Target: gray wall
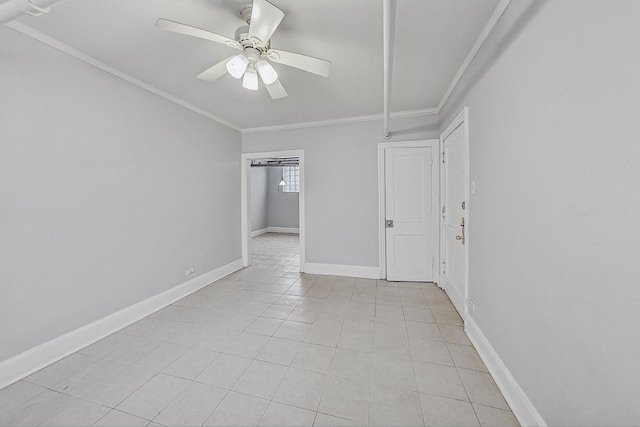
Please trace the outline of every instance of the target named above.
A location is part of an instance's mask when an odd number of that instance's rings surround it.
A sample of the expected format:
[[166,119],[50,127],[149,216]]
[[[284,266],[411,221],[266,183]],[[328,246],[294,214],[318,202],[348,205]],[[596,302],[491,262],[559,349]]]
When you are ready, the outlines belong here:
[[278,191],[278,185],[282,176],[282,168],[278,167],[270,167],[268,172],[267,203],[268,227],[299,228],[299,193],[286,192]]
[[[257,133],[244,133],[242,139],[243,152],[260,152],[296,149],[305,149],[305,174],[306,262],[374,267],[378,266],[378,215],[377,146],[382,140],[382,120]],[[438,117],[431,115],[391,120],[392,141],[438,138],[439,134]]]
[[186,281],[185,268],[194,267],[196,275],[203,274],[240,258],[240,180],[240,147],[240,134],[0,25],[0,56],[2,60],[0,101],[0,361],[10,357],[175,286]]
[[250,187],[249,185],[250,196],[251,231],[255,231],[264,229],[268,227],[267,218],[267,195],[268,173],[268,168],[264,167],[254,167],[250,169]]
[[638,116],[640,97],[640,25],[640,1],[513,1],[441,114],[443,129],[464,106],[469,105],[470,155],[470,178],[477,182],[477,193],[470,198],[469,247],[470,253],[469,294],[476,308],[472,316],[548,425],[637,425],[640,420],[640,364],[640,308],[640,222],[637,217],[640,210],[640,120]]

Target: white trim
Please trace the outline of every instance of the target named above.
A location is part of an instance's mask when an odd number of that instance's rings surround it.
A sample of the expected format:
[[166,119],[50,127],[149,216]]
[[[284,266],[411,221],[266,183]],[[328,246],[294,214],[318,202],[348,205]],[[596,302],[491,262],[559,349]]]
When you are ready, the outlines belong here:
[[[469,164],[469,135],[468,108],[466,105],[462,110],[450,123],[441,134],[440,138],[439,161],[439,166],[442,162],[442,154],[444,150],[444,140],[455,130],[460,126],[464,126],[464,147],[465,153],[464,166],[465,174],[464,178],[465,228],[465,243],[464,247],[465,255],[465,277],[463,301],[463,313],[459,313],[465,321],[468,314],[469,263],[469,247],[471,224],[471,209],[469,197],[469,181],[470,177]],[[442,216],[438,215],[440,226],[440,255],[439,260],[443,259],[442,251],[445,247],[444,242],[444,231],[445,229]],[[444,167],[442,167],[439,174],[440,182],[440,210],[442,207],[442,196],[444,193]],[[444,288],[444,280],[440,263],[438,263],[439,279],[440,286]]]
[[268,228],[264,228],[262,229],[261,229],[254,231],[251,232],[251,237],[255,237],[269,232],[269,230]]
[[174,287],[168,290],[132,305],[70,332],[39,345],[0,363],[0,389],[5,387],[119,330],[157,311],[194,292],[242,268],[242,260],[239,259]]
[[338,276],[355,277],[360,278],[375,279],[379,279],[379,268],[377,267],[358,266],[346,265],[332,264],[310,263],[306,263],[305,273],[312,274]]
[[294,234],[298,234],[300,233],[300,229],[299,228],[281,227],[268,227],[267,229],[269,233],[283,233]]
[[523,426],[546,426],[546,423],[501,359],[493,347],[474,320],[469,315],[465,321],[465,331],[494,379],[496,383],[519,422]]
[[492,15],[464,60],[445,93],[441,99],[436,109],[439,113],[442,108],[457,85],[462,77],[482,46],[512,0],[501,0],[496,7]]
[[[371,121],[382,120],[385,114],[376,114],[374,115],[368,115],[325,120],[305,122],[298,123],[258,127],[246,128],[242,129],[243,134],[277,131],[306,128],[336,125]],[[410,110],[392,113],[389,115],[393,118],[402,118],[435,115],[439,114],[437,109],[430,108],[428,109]]]
[[298,149],[292,150],[265,152],[241,153],[241,234],[242,260],[245,267],[249,266],[251,262],[251,252],[250,195],[249,175],[251,160],[266,158],[281,157],[299,157],[299,183],[300,187],[299,196],[299,220],[300,264],[300,271],[305,273],[305,254],[306,250],[305,239],[305,172],[304,149]]
[[178,105],[235,130],[240,131],[241,129],[227,121],[204,110],[190,103],[138,79],[116,68],[102,62],[97,59],[62,42],[36,30],[20,22],[14,21],[6,24],[10,28],[75,58],[122,79]]
[[[378,207],[379,225],[378,229],[379,235],[379,278],[386,279],[386,230],[385,225],[386,209],[385,202],[386,198],[385,191],[385,150],[388,148],[407,148],[426,147],[432,149],[432,211],[433,218],[439,218],[439,195],[437,189],[440,189],[439,179],[440,173],[439,164],[439,150],[440,142],[437,138],[427,140],[388,142],[378,143]],[[434,261],[432,271],[432,275],[434,282],[438,282],[440,269],[439,256],[440,252],[439,247],[440,240],[438,237],[440,224],[439,220],[432,221],[434,242],[433,253]]]

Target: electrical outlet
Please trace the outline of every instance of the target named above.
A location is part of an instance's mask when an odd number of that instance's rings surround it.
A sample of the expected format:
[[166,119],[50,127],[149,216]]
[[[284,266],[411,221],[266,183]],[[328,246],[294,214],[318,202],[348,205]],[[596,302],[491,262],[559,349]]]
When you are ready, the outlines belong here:
[[186,276],[188,276],[194,273],[194,267],[191,267],[186,270]]

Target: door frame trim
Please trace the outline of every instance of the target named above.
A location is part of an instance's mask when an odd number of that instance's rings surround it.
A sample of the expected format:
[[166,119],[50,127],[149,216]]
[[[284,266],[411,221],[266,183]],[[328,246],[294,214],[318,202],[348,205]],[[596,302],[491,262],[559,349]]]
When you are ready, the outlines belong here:
[[[386,279],[386,241],[385,218],[386,214],[385,165],[385,151],[389,148],[418,148],[423,147],[432,149],[432,207],[434,218],[437,218],[440,204],[439,191],[440,186],[439,181],[440,172],[439,163],[439,155],[435,155],[434,150],[439,150],[440,142],[438,139],[427,139],[423,140],[406,141],[388,142],[382,142],[378,143],[378,221],[379,243],[379,273],[380,279]],[[433,254],[433,263],[432,276],[435,280],[439,280],[439,256],[440,252],[439,247],[440,239],[438,238],[440,221],[432,221],[434,241]]]
[[[469,135],[468,112],[468,106],[465,106],[462,110],[450,123],[440,135],[439,164],[441,164],[444,151],[444,140],[459,127],[463,126],[463,132],[465,156],[464,164],[465,168],[464,184],[465,210],[465,246],[464,250],[465,256],[465,272],[463,304],[463,312],[461,316],[466,323],[468,314],[469,262],[469,243],[471,219],[470,217],[471,209],[469,201]],[[439,214],[439,246],[440,250],[438,258],[443,259],[444,257],[441,251],[444,247],[444,229],[443,218]],[[443,174],[445,168],[440,168],[439,176],[440,190],[440,195],[439,210],[443,208],[444,180]],[[444,279],[440,262],[438,268],[439,286],[444,289]]]
[[298,149],[296,150],[290,150],[263,152],[250,152],[241,154],[241,238],[242,258],[243,266],[248,267],[251,262],[251,230],[250,207],[250,178],[249,174],[251,161],[263,158],[284,157],[299,157],[299,231],[300,253],[300,271],[305,272],[305,252],[306,247],[305,242],[305,172],[304,149]]

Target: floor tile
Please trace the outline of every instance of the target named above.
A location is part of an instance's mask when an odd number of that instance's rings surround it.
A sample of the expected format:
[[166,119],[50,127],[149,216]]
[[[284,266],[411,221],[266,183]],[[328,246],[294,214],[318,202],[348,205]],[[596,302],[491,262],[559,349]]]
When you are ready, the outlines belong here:
[[203,424],[214,410],[227,394],[228,390],[223,389],[204,384],[194,382],[189,385],[170,403],[154,418],[154,421],[162,425],[169,426],[199,426]]
[[471,346],[448,343],[447,346],[455,365],[458,367],[481,371],[488,372],[486,367],[475,349]]
[[436,322],[434,317],[430,309],[426,308],[417,308],[403,307],[404,319],[406,320],[432,323]]
[[319,311],[310,309],[297,307],[298,308],[294,308],[287,318],[287,320],[292,321],[301,322],[310,324],[314,322],[316,317]]
[[83,400],[79,399],[75,399],[72,403],[42,423],[41,426],[87,426],[92,425],[111,411],[111,408]]
[[161,371],[183,354],[191,347],[186,345],[167,341],[165,341],[155,348],[149,353],[144,356],[133,363],[136,366],[156,371]]
[[0,414],[0,425],[5,426],[19,425],[24,426],[30,426],[37,425],[45,421],[74,402],[79,400],[70,396],[50,390],[47,390],[38,394],[10,411]]
[[454,364],[447,347],[444,342],[439,341],[425,340],[414,338],[409,339],[413,359],[420,361],[441,364],[453,366]]
[[127,366],[117,372],[111,377],[102,382],[97,384],[83,395],[82,397],[88,400],[108,406],[113,408],[125,399],[154,376],[155,372],[131,366]]
[[309,343],[335,347],[337,344],[340,336],[341,328],[340,326],[336,326],[316,323],[314,323],[311,327],[304,341]]
[[119,348],[107,355],[104,359],[126,364],[132,364],[149,353],[161,344],[162,340],[154,338],[136,337],[135,341]]
[[378,354],[374,353],[372,361],[372,380],[376,383],[408,390],[417,391],[416,377],[414,370],[413,362],[411,358],[402,358],[386,354]]
[[259,334],[261,335],[272,336],[276,332],[283,322],[283,320],[264,317],[260,317],[244,331],[247,333]]
[[250,365],[252,361],[251,359],[233,355],[221,354],[194,380],[211,385],[227,389],[231,389],[238,380]]
[[226,328],[218,328],[212,329],[202,334],[201,335],[198,341],[195,345],[201,348],[212,351],[221,352],[225,351],[240,335],[242,331],[238,329],[233,329],[228,327]]
[[317,413],[316,418],[314,423],[314,427],[356,427],[365,426],[365,424],[354,421],[325,414],[321,413]]
[[433,340],[444,341],[437,325],[438,324],[413,321],[405,321],[407,330],[408,336],[412,338],[416,338],[428,340]]
[[332,362],[334,354],[336,349],[332,347],[307,343],[303,343],[297,353],[292,362],[291,367],[299,368],[309,370],[325,373],[329,372]]
[[457,311],[456,311],[431,310],[438,324],[444,324],[458,326],[463,326],[463,322]]
[[269,336],[252,333],[244,332],[239,335],[237,339],[224,350],[224,353],[240,356],[252,359],[256,357],[269,340]]
[[404,314],[402,307],[390,305],[386,305],[376,304],[375,313],[375,317],[381,317],[397,319],[405,319]]
[[222,402],[218,406],[204,424],[204,426],[236,426],[241,427],[258,425],[270,402],[264,399],[239,393],[229,392]]
[[419,392],[437,395],[456,399],[467,400],[467,395],[458,374],[456,368],[449,366],[418,361],[414,361],[415,373]]
[[330,371],[332,375],[343,377],[359,379],[364,381],[368,381],[371,379],[372,371],[372,354],[370,353],[339,348],[335,351]]
[[43,393],[47,388],[22,380],[0,390],[0,414],[8,412],[16,408],[39,394]]
[[316,414],[315,412],[275,402],[271,402],[258,426],[273,427],[298,427],[313,426]]
[[271,338],[263,348],[256,358],[258,360],[289,366],[294,358],[302,342],[278,338]]
[[158,374],[128,397],[128,398],[118,405],[116,409],[151,420],[155,417],[175,398],[187,387],[189,381],[184,379],[164,374]]
[[254,360],[233,387],[232,390],[238,392],[267,399],[271,399],[275,393],[283,378],[288,369],[287,367],[280,365]]
[[274,337],[288,339],[290,340],[303,341],[309,330],[311,326],[311,324],[300,322],[285,320],[277,331],[274,335]]
[[474,410],[469,402],[458,400],[427,394],[420,393],[421,404],[425,426],[479,426]]
[[423,426],[423,421],[419,396],[417,392],[390,387],[372,383],[369,423],[370,426]]
[[261,314],[261,317],[272,318],[283,320],[287,318],[293,309],[295,307],[276,305],[271,305],[266,311]]
[[493,379],[489,373],[459,368],[458,371],[463,384],[471,402],[500,409],[511,410],[496,385]]
[[46,387],[50,388],[61,381],[69,377],[87,367],[95,363],[100,359],[79,353],[74,353],[30,375],[26,379],[26,381]]
[[133,415],[116,410],[111,410],[109,413],[95,423],[94,426],[103,427],[133,427],[144,426],[148,425],[150,421]]
[[485,427],[519,427],[520,425],[512,412],[505,410],[493,408],[477,404],[472,404],[473,408],[480,423],[480,426]]
[[451,343],[468,345],[472,345],[472,344],[465,332],[463,327],[461,326],[448,325],[444,324],[438,324],[439,328],[444,339],[447,343]]
[[325,382],[327,375],[321,373],[294,368],[290,368],[287,372],[278,389],[273,398],[274,401],[298,407],[316,411],[320,402]]
[[372,332],[364,332],[353,329],[343,328],[340,333],[340,336],[336,347],[352,350],[372,353],[374,341],[374,336]]
[[221,353],[216,352],[193,346],[165,368],[161,371],[167,374],[193,380],[204,371],[204,369],[212,363]]
[[370,382],[332,376],[328,376],[318,412],[363,423],[368,423],[370,395]]

